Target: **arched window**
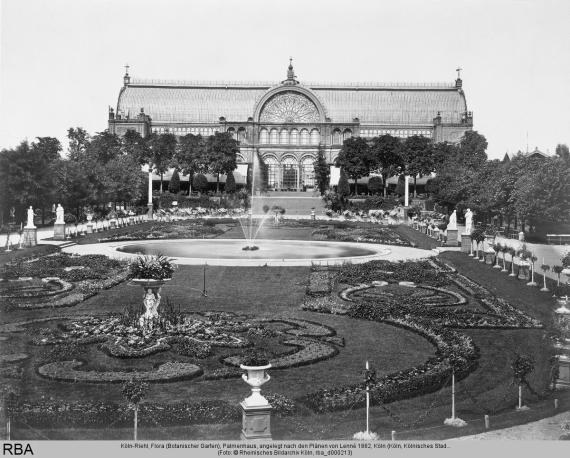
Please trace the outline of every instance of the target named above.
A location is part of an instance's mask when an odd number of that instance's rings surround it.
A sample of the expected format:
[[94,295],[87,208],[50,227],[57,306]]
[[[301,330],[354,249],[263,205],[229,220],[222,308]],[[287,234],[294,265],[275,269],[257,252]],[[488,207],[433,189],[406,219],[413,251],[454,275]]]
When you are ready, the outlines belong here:
[[279,176],[279,165],[277,159],[271,156],[265,157],[262,159],[267,167],[267,184],[268,188],[277,189],[279,186],[278,180]]
[[308,145],[309,143],[309,133],[307,129],[302,129],[300,133],[301,146],[302,145]]
[[301,185],[307,187],[311,188],[315,186],[315,179],[314,164],[315,158],[311,157],[304,157],[301,163]]
[[[230,133],[233,139],[236,139],[236,133],[234,128],[232,127],[231,127],[227,129],[227,132]],[[207,135],[207,130],[209,129],[201,129],[201,134],[203,135]]]
[[245,128],[241,127],[238,129],[237,136],[237,140],[241,142],[246,140],[246,132]]
[[299,141],[299,133],[297,129],[292,129],[290,133],[290,144],[297,145],[298,145]]
[[343,140],[346,140],[352,137],[352,131],[349,129],[345,129],[343,135]]
[[239,153],[237,153],[236,156],[236,162],[239,163],[246,163],[245,159],[243,155]]
[[266,144],[269,143],[269,134],[267,130],[267,129],[264,128],[260,130],[259,142],[262,144]]
[[278,133],[277,129],[271,129],[270,134],[270,144],[278,144]]
[[313,129],[310,134],[310,143],[313,145],[318,145],[320,141],[320,134],[318,130],[319,129]]
[[282,129],[280,133],[280,144],[288,144],[289,142],[289,135],[287,130],[286,129]]
[[335,129],[333,132],[332,137],[332,143],[336,145],[340,144],[342,143],[341,136],[341,132],[339,129]]

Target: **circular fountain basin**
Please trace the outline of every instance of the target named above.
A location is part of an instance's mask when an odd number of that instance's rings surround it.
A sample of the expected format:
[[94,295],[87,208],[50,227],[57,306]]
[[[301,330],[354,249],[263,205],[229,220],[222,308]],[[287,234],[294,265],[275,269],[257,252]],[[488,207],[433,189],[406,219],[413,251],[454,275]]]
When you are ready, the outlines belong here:
[[140,255],[164,254],[176,263],[183,265],[207,265],[264,266],[309,266],[313,264],[323,264],[362,263],[377,259],[400,260],[425,258],[436,254],[431,251],[412,248],[363,243],[319,241],[279,240],[259,239],[255,241],[258,250],[242,250],[249,243],[240,239],[177,239],[173,240],[149,240],[126,242],[115,242],[85,245],[75,245],[61,250],[65,252],[79,254],[102,254],[119,259],[130,259]]

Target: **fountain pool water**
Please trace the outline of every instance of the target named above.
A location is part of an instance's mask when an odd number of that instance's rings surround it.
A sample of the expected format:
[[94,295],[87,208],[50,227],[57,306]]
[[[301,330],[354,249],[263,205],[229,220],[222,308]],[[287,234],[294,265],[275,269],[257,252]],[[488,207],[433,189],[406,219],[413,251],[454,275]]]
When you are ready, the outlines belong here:
[[367,243],[319,241],[280,240],[256,239],[257,250],[243,251],[244,241],[240,239],[173,239],[171,240],[152,240],[104,243],[85,245],[76,245],[61,249],[65,252],[80,254],[103,254],[116,259],[130,259],[142,254],[155,254],[160,253],[172,258],[175,263],[182,265],[202,265],[257,266],[305,266],[313,264],[324,264],[361,263],[373,260],[400,260],[425,258],[434,255],[434,252],[415,248],[383,245]]

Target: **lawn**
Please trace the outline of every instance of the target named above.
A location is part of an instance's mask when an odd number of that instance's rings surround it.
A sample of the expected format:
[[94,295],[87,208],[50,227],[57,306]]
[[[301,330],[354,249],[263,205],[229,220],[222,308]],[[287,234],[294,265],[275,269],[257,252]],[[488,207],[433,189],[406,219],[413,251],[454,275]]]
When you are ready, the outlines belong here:
[[[336,354],[322,361],[300,366],[271,370],[271,380],[261,392],[278,394],[296,403],[294,415],[277,414],[271,421],[274,439],[346,439],[363,428],[364,410],[355,406],[333,412],[318,413],[302,402],[303,397],[321,390],[360,384],[366,359],[377,371],[378,378],[419,365],[436,356],[436,347],[421,335],[390,323],[302,309],[312,274],[310,267],[208,267],[206,271],[207,298],[202,295],[203,267],[181,266],[161,294],[184,313],[199,317],[206,312],[225,311],[250,320],[273,320],[274,329],[283,330],[293,322],[314,323],[330,329],[336,339],[332,343],[320,337],[311,338],[335,349]],[[443,253],[440,259],[545,326],[505,329],[456,329],[472,339],[479,352],[476,367],[458,385],[458,416],[470,422],[469,432],[479,431],[482,415],[488,414],[497,419],[494,425],[512,424],[548,413],[552,397],[560,398],[561,406],[567,405],[566,395],[544,391],[550,379],[550,343],[548,339],[553,299],[535,289],[523,287],[521,282],[508,278],[460,253]],[[121,384],[64,383],[39,376],[37,368],[54,357],[51,347],[31,345],[31,340],[46,328],[57,330],[59,325],[84,316],[104,316],[123,313],[124,308],[141,306],[142,288],[125,283],[103,290],[72,307],[22,310],[17,308],[4,311],[3,323],[15,323],[57,317],[61,319],[34,322],[23,327],[23,332],[3,332],[2,354],[27,354],[27,358],[17,363],[2,365],[0,374],[3,385],[18,384],[22,389],[21,396],[26,402],[73,403],[99,402],[122,405]],[[450,388],[444,385],[433,392],[372,407],[372,428],[382,434],[397,429],[404,438],[442,439],[459,433],[456,429],[441,426],[450,409]],[[203,376],[196,379],[152,384],[144,403],[160,405],[218,400],[235,407],[250,391],[238,377],[210,380]],[[120,359],[105,354],[95,344],[84,346],[78,358],[87,362],[81,370],[153,370],[166,361],[194,363],[203,367],[205,373],[227,367],[219,359],[237,352],[223,347],[204,360],[178,353],[173,349],[134,359]],[[181,427],[142,416],[141,438],[238,439],[240,418],[230,407],[225,421],[216,420],[214,424],[190,424]],[[534,405],[531,413],[512,415],[516,397],[510,364],[516,352],[533,355],[536,365],[528,381],[537,394],[525,393],[525,401]],[[33,426],[49,438],[129,438],[128,416],[114,420],[118,429],[112,431],[105,427],[70,429],[64,425],[53,430],[46,424]],[[292,222],[276,227],[268,224],[259,234],[265,238],[310,240],[319,225]],[[277,354],[291,352],[280,337],[254,340]],[[211,235],[227,238],[240,238],[241,230],[237,224],[223,224]],[[40,438],[25,424],[16,420],[12,431],[15,438]],[[397,235],[420,246],[429,242],[408,236],[407,228],[397,228]],[[399,297],[401,290],[391,287],[384,291],[376,290],[377,297]],[[477,308],[475,299],[469,297],[468,307]],[[85,242],[102,234],[92,234],[84,238]],[[133,227],[138,232],[152,223]],[[458,295],[462,291],[455,286],[448,287]],[[127,236],[130,228],[123,228],[121,234]],[[422,301],[417,289],[415,298]]]

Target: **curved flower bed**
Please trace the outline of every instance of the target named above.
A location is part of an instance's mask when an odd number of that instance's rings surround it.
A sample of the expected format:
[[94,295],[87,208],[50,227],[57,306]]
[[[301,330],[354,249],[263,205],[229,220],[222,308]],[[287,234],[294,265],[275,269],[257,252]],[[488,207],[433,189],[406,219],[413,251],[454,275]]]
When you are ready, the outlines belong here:
[[173,362],[168,362],[161,365],[154,371],[109,371],[105,372],[95,371],[84,371],[76,370],[84,364],[82,361],[60,361],[49,363],[39,367],[38,372],[41,376],[59,381],[74,382],[99,383],[117,383],[132,380],[138,380],[150,382],[158,382],[187,380],[198,376],[202,374],[202,369],[195,365],[187,363]]
[[[338,354],[338,350],[332,346],[321,342],[308,339],[298,338],[284,341],[283,344],[297,347],[301,349],[293,353],[270,360],[273,369],[282,369],[312,364],[334,357]],[[241,362],[241,356],[236,355],[224,358],[223,362],[231,366],[239,367]]]
[[[7,280],[8,286],[4,288],[5,292],[0,294],[0,298],[42,298],[61,294],[70,290],[73,288],[73,284],[65,281],[57,277],[46,277],[38,280],[39,285],[35,285],[33,280]],[[56,289],[52,287],[56,285]]]

